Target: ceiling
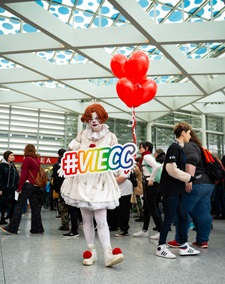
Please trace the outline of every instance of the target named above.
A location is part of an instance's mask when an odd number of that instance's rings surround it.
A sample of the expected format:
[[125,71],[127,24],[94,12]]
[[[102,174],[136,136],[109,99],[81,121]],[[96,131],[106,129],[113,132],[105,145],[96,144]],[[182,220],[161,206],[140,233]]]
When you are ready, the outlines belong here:
[[118,97],[116,90],[116,84],[118,80],[112,73],[110,67],[110,61],[113,55],[119,53],[129,56],[137,50],[142,50],[148,55],[150,62],[148,77],[156,81],[158,88],[157,94],[153,100],[135,109],[137,119],[141,121],[150,122],[171,112],[178,111],[186,111],[225,116],[225,8],[223,0],[183,0],[179,1],[175,0],[150,1],[146,0],[107,0],[66,0],[44,1],[0,0],[0,104],[56,111],[82,113],[91,101],[102,102],[111,118],[131,119],[131,110]]

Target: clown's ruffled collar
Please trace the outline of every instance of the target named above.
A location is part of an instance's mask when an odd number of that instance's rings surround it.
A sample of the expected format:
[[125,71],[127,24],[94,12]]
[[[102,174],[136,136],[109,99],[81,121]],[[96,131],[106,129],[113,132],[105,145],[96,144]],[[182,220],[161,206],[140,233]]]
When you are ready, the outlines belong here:
[[102,128],[100,132],[93,132],[90,126],[91,125],[87,125],[86,130],[87,128],[87,133],[88,139],[93,140],[98,140],[105,136],[109,131],[109,129],[108,125],[104,124],[102,124]]

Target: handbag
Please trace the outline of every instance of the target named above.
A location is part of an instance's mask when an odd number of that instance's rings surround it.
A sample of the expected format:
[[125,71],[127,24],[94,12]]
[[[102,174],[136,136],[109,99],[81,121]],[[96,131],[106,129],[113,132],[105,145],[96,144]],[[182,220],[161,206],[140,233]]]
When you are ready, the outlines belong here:
[[59,198],[59,194],[54,190],[53,189],[53,194],[52,195],[53,199],[58,199]]

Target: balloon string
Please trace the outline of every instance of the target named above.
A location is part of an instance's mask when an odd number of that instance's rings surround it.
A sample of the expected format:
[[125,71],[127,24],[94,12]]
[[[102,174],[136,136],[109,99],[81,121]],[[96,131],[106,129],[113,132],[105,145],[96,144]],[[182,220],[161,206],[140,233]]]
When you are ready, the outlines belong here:
[[136,144],[136,134],[135,130],[136,124],[136,116],[135,111],[133,106],[132,108],[132,135],[134,144]]

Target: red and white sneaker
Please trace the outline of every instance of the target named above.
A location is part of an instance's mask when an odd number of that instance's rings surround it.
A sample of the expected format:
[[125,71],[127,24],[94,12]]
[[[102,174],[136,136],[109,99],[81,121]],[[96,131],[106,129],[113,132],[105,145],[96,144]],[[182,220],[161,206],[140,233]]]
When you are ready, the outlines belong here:
[[192,244],[201,248],[208,248],[208,243],[206,242],[201,243],[193,242]]
[[111,247],[109,247],[104,250],[105,264],[105,266],[108,267],[118,264],[124,260],[124,257],[120,248],[114,248],[113,251]]
[[97,253],[95,248],[94,245],[88,245],[88,250],[83,253],[83,265],[90,266],[95,262],[97,261]]
[[175,240],[171,240],[173,241],[170,241],[167,243],[169,247],[174,248],[179,248],[180,246],[180,244]]

